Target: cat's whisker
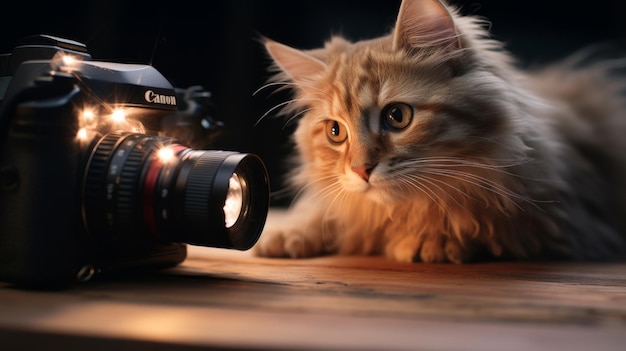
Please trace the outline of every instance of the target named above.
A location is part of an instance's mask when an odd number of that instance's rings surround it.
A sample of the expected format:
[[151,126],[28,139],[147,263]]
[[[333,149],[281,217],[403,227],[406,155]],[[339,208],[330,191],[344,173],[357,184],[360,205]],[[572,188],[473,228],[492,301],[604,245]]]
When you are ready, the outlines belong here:
[[459,162],[458,164],[440,163],[430,163],[430,162],[426,164],[429,167],[447,169],[458,169],[459,167],[464,168],[470,168],[489,171],[500,174],[508,175],[516,178],[521,177],[520,175],[506,170],[504,169],[510,166],[494,166],[485,164],[475,163],[467,163]]
[[267,111],[255,122],[254,127],[258,126],[264,119],[274,111],[278,109],[288,105],[293,104],[295,100],[290,100],[283,102],[276,105],[271,108]]
[[[329,200],[330,206],[328,207],[332,207],[334,201],[340,192],[344,191],[338,185],[334,184],[332,184],[321,190],[320,191],[317,195],[322,198]],[[333,200],[329,199],[333,198]]]
[[[329,227],[331,223],[338,225],[339,221],[337,221],[335,209],[338,208],[342,208],[345,201],[348,196],[348,192],[341,188],[342,187],[336,186],[336,192],[334,188],[332,191],[336,194],[333,198],[329,203],[329,206],[326,208],[322,217],[322,221],[323,223],[321,237],[322,235],[322,245],[327,249],[331,248],[337,239],[331,234],[336,233],[336,230],[344,230],[337,228],[334,229]],[[330,196],[330,190],[327,196]],[[334,205],[336,201],[338,204]]]
[[[264,119],[278,109],[287,107],[289,109],[288,105],[292,105],[296,103],[300,103],[303,105],[307,105],[311,103],[320,100],[316,99],[307,99],[302,98],[298,99],[292,99],[278,104],[274,106],[267,111],[255,122],[254,127],[258,126]],[[290,117],[288,122],[292,121],[294,117]],[[297,115],[303,114],[300,111]],[[307,111],[309,109],[304,109]]]
[[309,84],[305,84],[301,82],[297,82],[299,83],[293,83],[295,87],[300,88],[302,91],[302,88],[306,88],[321,94],[328,98],[332,98],[332,95],[326,91],[323,90],[313,85]]
[[270,198],[275,199],[279,199],[291,196],[293,189],[288,186],[284,186],[279,189],[271,191],[270,194]]
[[[424,180],[417,182],[415,181],[409,184],[412,192],[415,188],[416,189],[421,192],[430,198],[437,207],[444,213],[448,212],[450,209],[450,207],[446,201],[438,194],[432,189],[426,185],[421,184]],[[449,195],[445,192],[444,190],[444,194]]]
[[545,180],[528,177],[518,173],[507,170],[510,168],[521,166],[534,161],[530,159],[522,160],[490,159],[486,159],[484,160],[494,162],[497,164],[483,163],[465,159],[450,157],[426,157],[422,158],[404,162],[403,164],[412,166],[413,167],[420,167],[425,166],[438,168],[457,168],[461,167],[478,169],[490,171],[500,174],[502,174],[521,179],[524,179],[536,181],[547,181]]
[[436,172],[441,175],[453,175],[458,177],[458,179],[463,179],[463,177],[469,178],[476,182],[475,184],[479,184],[483,185],[488,186],[492,189],[496,189],[509,196],[522,199],[528,199],[504,187],[500,183],[493,181],[493,180],[483,176],[477,175],[473,173],[452,169],[440,170],[442,169],[437,169]]
[[299,188],[294,197],[292,202],[294,203],[311,187],[319,183],[327,183],[331,184],[321,189],[322,192],[329,187],[335,185],[335,181],[339,176],[332,174],[330,175],[323,176],[312,178],[313,180]]
[[252,93],[252,96],[256,96],[258,94],[262,91],[267,89],[277,87],[273,92],[276,92],[284,90],[293,88],[297,88],[299,85],[296,83],[289,81],[274,81],[266,84],[262,86],[256,90]]
[[457,200],[457,198],[451,195],[450,191],[447,191],[440,186],[434,183],[436,182],[441,184],[460,194],[465,197],[473,200],[477,200],[476,198],[447,182],[441,180],[435,177],[431,177],[427,174],[421,175],[420,176],[413,174],[412,177],[419,177],[426,181],[430,184],[438,189],[446,195],[460,207],[464,206]]
[[282,88],[288,88],[294,84],[291,82],[271,82],[262,86],[256,90],[252,93],[252,96],[256,96],[258,94],[262,91],[273,87],[278,87],[274,92],[282,90]]
[[297,113],[294,114],[284,123],[282,128],[284,129],[288,127],[292,122],[302,115],[310,111],[311,110],[310,108],[306,108],[301,110]]
[[[515,199],[527,202],[534,203],[532,200],[509,190],[505,188],[500,184],[486,177],[473,173],[457,169],[460,167],[478,169],[513,176],[518,175],[504,170],[504,165],[492,165],[469,160],[450,157],[427,157],[409,162],[412,167],[428,174],[442,176],[451,177],[491,192],[508,199]],[[441,181],[442,185],[448,183]],[[466,196],[470,196],[463,192]],[[460,189],[455,190],[460,191]]]
[[[342,207],[340,206],[347,193],[338,183],[334,183],[329,185],[320,191],[317,195],[327,200],[328,205],[324,213],[323,217],[325,222],[330,213],[334,213],[334,209]],[[338,200],[339,198],[339,204],[337,208],[335,204]]]
[[[431,199],[433,203],[437,205],[443,212],[447,212],[448,208],[447,204],[437,193],[427,186],[420,184],[424,181],[429,182],[428,180],[425,180],[420,177],[411,176],[413,177],[399,177],[398,180],[404,185],[408,186],[411,192],[416,189],[424,194]],[[437,187],[436,185],[433,186]]]
[[539,208],[535,202],[535,201],[527,197],[516,193],[504,187],[500,184],[490,179],[467,172],[447,169],[445,170],[433,168],[431,169],[425,169],[421,171],[434,175],[449,177],[459,181],[467,183],[488,191],[501,197],[511,201],[516,207],[522,211],[524,211],[524,209],[516,200],[528,203],[538,208]]
[[[422,157],[418,159],[412,160],[409,162],[430,162],[428,163],[439,162],[444,166],[469,165],[467,166],[482,167],[492,169],[510,168],[525,165],[534,161],[530,158],[518,159],[501,159],[480,157],[486,162],[480,162],[458,157],[450,157],[433,156],[429,157]],[[484,163],[489,162],[491,163]]]
[[[330,198],[330,195],[335,195],[328,202],[328,206],[325,212],[325,216],[330,212],[328,211],[332,211],[336,208],[340,208],[341,206],[342,200],[345,199],[346,193],[346,191],[338,186],[334,187],[333,187],[332,191],[329,191],[326,193],[326,197]],[[335,203],[338,201],[339,205],[335,207]]]
[[313,85],[309,84],[305,84],[301,82],[285,81],[274,81],[264,85],[258,89],[253,93],[253,97],[254,96],[264,90],[273,87],[278,87],[275,91],[280,91],[284,89],[289,89],[306,88],[316,92],[320,93],[329,98],[332,97],[329,93]]

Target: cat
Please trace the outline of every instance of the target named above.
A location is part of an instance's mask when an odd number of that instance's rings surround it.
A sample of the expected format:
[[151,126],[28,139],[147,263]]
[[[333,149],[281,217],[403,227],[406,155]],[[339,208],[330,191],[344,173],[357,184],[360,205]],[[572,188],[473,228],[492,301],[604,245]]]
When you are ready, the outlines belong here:
[[295,98],[285,102],[282,113],[298,121],[293,136],[295,148],[294,171],[287,176],[295,192],[293,204],[282,214],[270,211],[267,226],[253,250],[259,256],[302,258],[323,255],[382,255],[401,262],[442,262],[463,263],[487,260],[616,260],[626,259],[626,118],[622,79],[609,77],[610,62],[583,64],[585,53],[539,69],[521,70],[503,44],[490,37],[481,19],[461,14],[456,7],[438,0],[402,0],[394,29],[383,37],[353,42],[335,35],[320,49],[298,50],[264,37],[262,41],[276,72],[268,86],[291,89]]

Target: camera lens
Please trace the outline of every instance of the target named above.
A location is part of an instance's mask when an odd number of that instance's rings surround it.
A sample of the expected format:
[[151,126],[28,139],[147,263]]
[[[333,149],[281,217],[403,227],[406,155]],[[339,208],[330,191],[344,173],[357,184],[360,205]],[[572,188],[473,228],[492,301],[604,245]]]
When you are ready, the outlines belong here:
[[197,245],[246,250],[255,244],[265,223],[269,202],[269,189],[267,172],[261,159],[256,155],[225,151],[207,150],[195,150],[179,144],[172,138],[132,133],[111,133],[100,139],[93,149],[85,171],[83,198],[83,216],[90,237],[100,243],[110,244],[141,243],[152,241],[181,242]]

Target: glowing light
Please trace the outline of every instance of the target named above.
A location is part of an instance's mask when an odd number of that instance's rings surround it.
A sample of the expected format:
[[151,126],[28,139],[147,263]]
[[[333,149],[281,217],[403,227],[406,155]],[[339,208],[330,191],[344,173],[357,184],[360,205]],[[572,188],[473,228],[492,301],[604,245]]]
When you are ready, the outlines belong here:
[[164,147],[157,151],[157,155],[160,160],[164,163],[167,163],[172,161],[175,157],[175,152],[172,148],[168,147]]
[[234,172],[229,181],[229,187],[224,206],[223,208],[225,216],[225,224],[226,228],[230,228],[235,225],[239,218],[243,205],[243,191],[241,181],[237,174]]
[[57,69],[61,71],[68,72],[72,72],[78,68],[80,63],[82,60],[78,57],[71,55],[66,54],[62,52],[57,52],[53,58],[52,69],[53,67],[53,72]]
[[125,121],[126,119],[126,114],[124,110],[120,109],[115,109],[111,115],[111,119],[115,122],[117,123],[121,123]]
[[77,138],[81,140],[86,140],[88,137],[88,132],[86,128],[82,128],[78,130],[77,134]]
[[87,109],[83,111],[82,116],[85,119],[83,120],[89,121],[93,120],[95,118],[95,114],[93,110]]
[[68,66],[74,66],[77,64],[78,60],[74,57],[70,55],[65,55],[63,56],[62,57],[63,63]]

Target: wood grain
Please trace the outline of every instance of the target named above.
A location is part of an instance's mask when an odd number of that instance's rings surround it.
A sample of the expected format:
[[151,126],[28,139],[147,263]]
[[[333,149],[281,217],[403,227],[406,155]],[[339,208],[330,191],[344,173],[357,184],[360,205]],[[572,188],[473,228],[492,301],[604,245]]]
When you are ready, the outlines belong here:
[[380,257],[325,257],[299,260],[257,258],[246,252],[194,247],[189,247],[189,257],[181,266],[157,273],[119,277],[78,285],[67,291],[53,292],[22,291],[3,284],[0,289],[0,345],[8,345],[13,349],[33,349],[42,343],[65,350],[99,347],[125,347],[150,350],[213,349],[268,350],[289,349],[312,350],[626,350],[626,264],[534,263],[486,263],[466,265],[396,263]]

